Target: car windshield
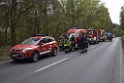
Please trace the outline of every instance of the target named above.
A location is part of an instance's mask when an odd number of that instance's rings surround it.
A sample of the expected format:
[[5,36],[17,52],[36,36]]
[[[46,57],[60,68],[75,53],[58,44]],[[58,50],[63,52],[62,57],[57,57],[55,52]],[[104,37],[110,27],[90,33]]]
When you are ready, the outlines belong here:
[[27,39],[20,44],[33,44],[37,42],[40,38],[29,38]]
[[87,34],[91,35],[89,34],[93,34],[94,31],[92,30],[88,30],[87,33]]
[[73,37],[71,36],[78,37],[78,33],[68,33],[67,36],[69,38]]

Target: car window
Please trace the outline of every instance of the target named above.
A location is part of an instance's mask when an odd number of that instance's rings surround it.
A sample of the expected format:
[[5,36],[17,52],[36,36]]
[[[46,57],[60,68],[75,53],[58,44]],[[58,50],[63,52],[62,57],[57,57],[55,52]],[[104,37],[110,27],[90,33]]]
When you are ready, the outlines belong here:
[[88,30],[87,34],[93,34],[93,31],[92,30]]
[[20,44],[33,44],[37,42],[40,38],[29,38],[27,39]]
[[44,38],[39,42],[42,43],[48,43],[47,39],[45,38]]
[[79,33],[68,33],[67,36],[69,38],[73,37],[71,36],[78,37],[79,35]]
[[49,38],[47,39],[49,43],[50,42],[53,41]]
[[47,38],[48,42],[52,42],[53,40],[53,38],[49,37],[51,38]]
[[93,31],[93,34],[96,34],[96,31]]
[[51,37],[51,39],[50,37],[51,41],[54,41],[54,38]]

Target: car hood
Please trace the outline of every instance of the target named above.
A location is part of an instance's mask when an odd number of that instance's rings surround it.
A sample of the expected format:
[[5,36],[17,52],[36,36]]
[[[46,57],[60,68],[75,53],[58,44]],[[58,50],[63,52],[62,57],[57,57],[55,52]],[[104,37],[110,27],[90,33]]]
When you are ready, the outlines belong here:
[[24,50],[22,49],[29,48],[36,48],[38,46],[33,45],[29,45],[19,44],[11,48],[13,49]]

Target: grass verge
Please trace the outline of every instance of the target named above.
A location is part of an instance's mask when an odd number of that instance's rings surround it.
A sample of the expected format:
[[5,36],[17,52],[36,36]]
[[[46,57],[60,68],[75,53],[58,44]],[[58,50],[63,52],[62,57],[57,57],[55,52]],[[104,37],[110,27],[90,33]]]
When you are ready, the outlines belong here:
[[124,51],[124,37],[121,38],[122,42],[122,47]]
[[9,52],[10,48],[10,46],[5,46],[7,47],[0,47],[0,62],[3,61],[10,60]]

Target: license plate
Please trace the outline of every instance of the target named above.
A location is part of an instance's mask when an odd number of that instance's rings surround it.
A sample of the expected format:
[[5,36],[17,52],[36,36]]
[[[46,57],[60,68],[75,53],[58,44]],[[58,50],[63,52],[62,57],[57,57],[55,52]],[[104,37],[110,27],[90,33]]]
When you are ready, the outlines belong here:
[[18,57],[18,54],[12,54],[12,57]]

